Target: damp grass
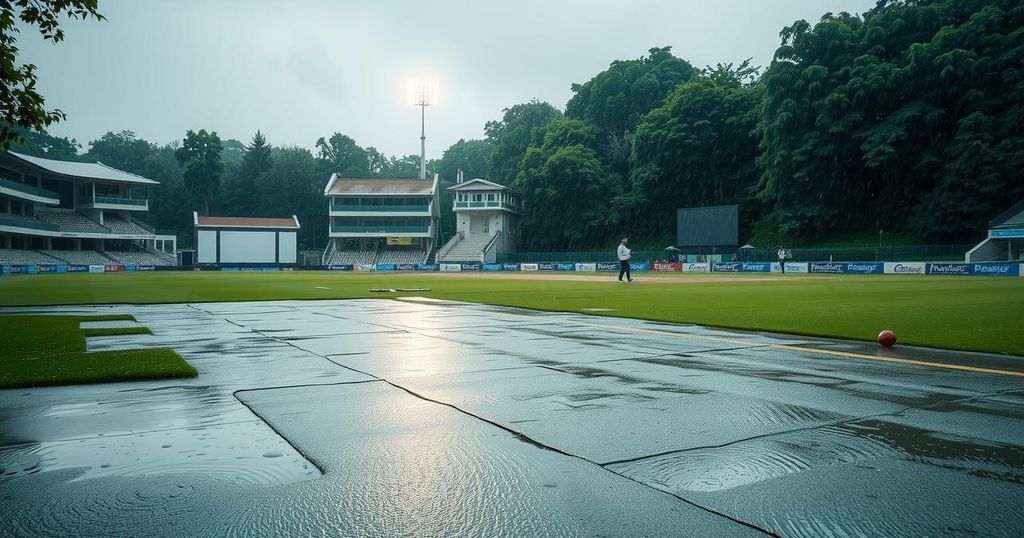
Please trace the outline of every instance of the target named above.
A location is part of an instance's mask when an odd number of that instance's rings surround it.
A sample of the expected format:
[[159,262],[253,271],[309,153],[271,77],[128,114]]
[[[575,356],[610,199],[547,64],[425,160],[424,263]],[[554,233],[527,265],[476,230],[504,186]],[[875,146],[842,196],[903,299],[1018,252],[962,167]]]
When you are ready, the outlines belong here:
[[110,382],[133,380],[196,377],[197,371],[173,350],[165,348],[86,352],[86,336],[133,334],[152,334],[146,327],[79,329],[80,323],[86,321],[133,321],[134,317],[122,315],[83,316],[45,315],[1,315],[0,321],[0,364],[0,388],[6,388]]
[[[902,344],[1019,355],[1024,353],[1024,278],[969,276],[874,275],[723,275],[721,282],[704,282],[701,274],[639,273],[635,285],[618,284],[613,273],[591,281],[544,280],[539,274],[518,274],[513,278],[427,274],[398,274],[297,271],[272,273],[181,272],[32,275],[0,278],[0,306],[33,305],[144,303],[379,298],[417,295],[468,302],[712,326],[868,341],[873,341],[882,329],[894,330]],[[430,292],[372,293],[376,288],[430,288]]]

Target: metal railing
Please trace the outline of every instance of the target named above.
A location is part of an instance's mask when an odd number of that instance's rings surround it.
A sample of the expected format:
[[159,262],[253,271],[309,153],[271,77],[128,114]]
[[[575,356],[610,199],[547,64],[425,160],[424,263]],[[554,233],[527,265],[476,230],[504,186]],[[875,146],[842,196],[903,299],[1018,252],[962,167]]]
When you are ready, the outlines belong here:
[[330,229],[332,233],[425,233],[429,231],[429,226],[383,226],[365,225],[361,226],[343,225],[336,225],[332,224]]
[[6,215],[0,215],[0,225],[48,231],[60,231],[60,227],[58,225],[37,220],[32,220]]
[[142,207],[148,207],[148,200],[146,199],[127,198],[103,196],[85,196],[80,201],[81,204],[97,204],[120,205],[126,205]]
[[54,199],[59,199],[59,195],[55,192],[11,180],[0,178],[0,187],[6,188],[30,195]]
[[429,211],[429,205],[393,205],[381,206],[363,205],[341,204],[331,204],[331,211],[348,212],[425,212]]
[[455,200],[453,207],[454,209],[465,208],[501,208],[513,210],[518,210],[515,206],[506,202],[496,201],[459,201]]

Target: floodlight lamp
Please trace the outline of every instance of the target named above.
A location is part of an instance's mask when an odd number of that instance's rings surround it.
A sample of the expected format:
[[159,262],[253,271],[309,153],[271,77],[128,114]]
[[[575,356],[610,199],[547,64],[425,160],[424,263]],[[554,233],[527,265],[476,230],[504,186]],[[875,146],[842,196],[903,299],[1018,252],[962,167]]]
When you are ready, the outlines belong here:
[[436,105],[438,101],[438,84],[436,81],[414,80],[407,81],[407,103],[410,105],[423,107]]

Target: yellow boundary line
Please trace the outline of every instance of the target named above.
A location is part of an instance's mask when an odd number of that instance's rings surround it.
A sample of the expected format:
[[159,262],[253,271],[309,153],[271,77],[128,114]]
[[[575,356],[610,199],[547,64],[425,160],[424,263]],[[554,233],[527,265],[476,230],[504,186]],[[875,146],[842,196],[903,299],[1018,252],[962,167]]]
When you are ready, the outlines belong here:
[[[736,344],[757,348],[764,347],[809,353],[816,353],[828,355],[884,362],[906,364],[918,366],[1000,375],[1024,378],[1024,371],[1017,371],[996,369],[895,357],[888,357],[850,352],[781,344],[761,343],[725,337],[698,335],[653,329],[637,328],[614,325],[608,325],[579,320],[573,320],[577,323],[603,328],[635,332],[659,334]],[[503,313],[500,315],[525,318],[535,320],[536,318],[519,314]]]

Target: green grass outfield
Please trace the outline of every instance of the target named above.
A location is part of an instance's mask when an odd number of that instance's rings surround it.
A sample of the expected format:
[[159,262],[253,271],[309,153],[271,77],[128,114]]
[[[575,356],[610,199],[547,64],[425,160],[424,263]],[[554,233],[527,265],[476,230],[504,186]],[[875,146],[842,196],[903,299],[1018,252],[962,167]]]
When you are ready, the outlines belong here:
[[196,377],[197,371],[173,350],[165,348],[86,352],[86,336],[133,334],[152,334],[144,327],[79,329],[80,322],[87,321],[134,320],[128,315],[95,316],[9,315],[0,317],[0,331],[5,337],[0,339],[0,389],[6,388],[184,377]]
[[[735,275],[720,283],[697,283],[702,274],[639,273],[637,285],[618,285],[613,274],[603,274],[590,281],[542,280],[547,275],[538,273],[457,275],[312,272],[267,273],[179,272],[27,275],[0,278],[0,306],[123,303],[163,303],[255,300],[377,298],[403,294],[370,293],[371,288],[424,287],[433,291],[404,294],[553,311],[578,312],[725,327],[873,341],[881,329],[893,329],[903,344],[1024,355],[1024,278],[996,277],[893,275],[786,275]],[[588,312],[593,308],[612,309],[607,312]]]

